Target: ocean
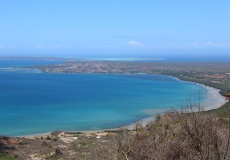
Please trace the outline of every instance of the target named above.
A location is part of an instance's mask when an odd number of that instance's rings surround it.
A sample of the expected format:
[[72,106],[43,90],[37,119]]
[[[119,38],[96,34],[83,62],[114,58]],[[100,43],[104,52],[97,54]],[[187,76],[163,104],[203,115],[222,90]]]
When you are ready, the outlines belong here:
[[74,74],[42,73],[37,70],[19,68],[22,66],[51,64],[60,63],[60,61],[54,61],[14,60],[12,61],[0,60],[0,135],[17,136],[45,133],[58,130],[73,131],[98,130],[116,128],[123,125],[127,125],[145,118],[150,117],[162,112],[171,110],[173,108],[178,109],[185,106],[190,101],[196,103],[204,101],[206,92],[205,88],[194,83],[182,81],[172,77],[163,75],[145,74]]

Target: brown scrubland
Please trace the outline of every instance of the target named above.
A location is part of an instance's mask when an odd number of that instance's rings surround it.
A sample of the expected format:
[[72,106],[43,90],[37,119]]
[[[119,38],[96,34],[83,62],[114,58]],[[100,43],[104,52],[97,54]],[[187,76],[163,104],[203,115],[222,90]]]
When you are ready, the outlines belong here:
[[229,147],[230,134],[229,111],[226,109],[222,116],[218,117],[213,114],[203,114],[200,107],[194,106],[186,109],[182,109],[180,112],[176,111],[174,112],[166,113],[162,116],[157,116],[156,120],[148,124],[147,127],[143,127],[139,124],[136,125],[136,129],[132,131],[128,131],[125,129],[121,129],[116,135],[115,142],[118,154],[118,159],[135,160],[139,160],[143,159],[148,160],[208,160],[230,160],[230,154]]

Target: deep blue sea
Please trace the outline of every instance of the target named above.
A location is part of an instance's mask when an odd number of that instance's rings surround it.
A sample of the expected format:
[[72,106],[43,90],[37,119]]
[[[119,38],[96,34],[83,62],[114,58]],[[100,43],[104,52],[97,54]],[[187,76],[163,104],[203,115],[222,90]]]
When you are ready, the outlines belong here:
[[203,100],[206,92],[204,88],[193,83],[181,81],[171,77],[162,75],[132,74],[125,75],[117,74],[54,74],[42,73],[36,70],[24,69],[18,68],[21,66],[61,63],[57,61],[34,61],[30,60],[26,61],[20,60],[9,61],[4,60],[0,60],[0,135],[15,136],[44,133],[57,130],[76,131],[105,129],[118,127],[121,125],[126,125],[172,108],[179,108],[190,100],[194,101]]

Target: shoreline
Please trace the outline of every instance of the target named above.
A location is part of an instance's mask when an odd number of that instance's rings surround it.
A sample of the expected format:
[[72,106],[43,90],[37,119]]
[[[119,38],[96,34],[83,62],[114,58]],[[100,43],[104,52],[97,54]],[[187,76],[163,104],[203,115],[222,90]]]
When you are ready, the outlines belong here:
[[[204,101],[205,102],[200,103],[201,107],[202,107],[203,111],[206,111],[219,108],[228,102],[228,100],[219,93],[220,91],[220,90],[213,87],[207,86],[203,84],[195,83],[197,82],[187,81],[188,82],[194,83],[202,87],[206,90],[206,97]],[[156,117],[149,117],[137,122],[141,122],[141,125],[146,126],[149,122],[154,121],[154,118]],[[128,130],[129,129],[134,129],[135,125],[136,122],[135,122],[131,124],[126,126]],[[178,80],[179,80],[181,79],[171,76],[174,78]],[[181,80],[181,81],[185,81],[183,80]],[[163,113],[158,113],[161,114]]]
[[205,88],[207,93],[206,92],[206,97],[204,102],[203,102],[200,104],[204,106],[204,111],[206,111],[219,108],[220,107],[227,103],[228,101],[225,97],[220,94],[221,89],[220,91],[220,89],[213,88],[215,87],[206,86],[203,84],[196,83],[196,84],[201,86]]
[[[206,93],[204,102],[201,102],[200,104],[203,109],[203,111],[206,111],[219,108],[229,101],[219,93],[220,91],[220,90],[213,87],[207,86],[206,85],[190,81],[186,81],[189,82],[194,83],[202,87],[206,90]],[[129,130],[131,130],[135,128],[135,124],[138,123],[139,123],[143,126],[145,126],[150,122],[154,121],[155,118],[154,115],[153,116],[145,118],[139,121],[131,123],[131,124],[124,126],[123,127]],[[115,131],[119,129],[120,128],[111,128],[107,129],[92,130],[80,131],[82,130],[74,131],[60,131],[62,132],[66,132],[73,133],[80,132],[83,134],[103,133],[104,132]],[[38,134],[34,134],[21,136],[16,136],[14,137],[29,138],[34,138],[47,136],[51,135],[52,132],[55,132],[53,131],[50,132]],[[185,81],[176,77],[170,76],[178,80],[183,81]],[[161,113],[155,113],[158,114],[163,114]],[[164,111],[165,112],[168,110]]]

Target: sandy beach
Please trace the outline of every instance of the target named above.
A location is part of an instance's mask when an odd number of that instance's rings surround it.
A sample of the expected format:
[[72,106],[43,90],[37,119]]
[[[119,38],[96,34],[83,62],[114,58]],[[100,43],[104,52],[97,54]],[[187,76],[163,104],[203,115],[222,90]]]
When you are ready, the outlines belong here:
[[[229,101],[219,93],[220,91],[221,90],[212,87],[206,86],[205,85],[196,83],[196,84],[201,86],[206,89],[205,101],[200,104],[201,108],[205,111],[209,110],[216,109],[222,106]],[[149,122],[154,121],[154,116],[152,117],[146,118],[140,121],[139,122],[144,126],[149,123]],[[133,123],[127,126],[126,127],[126,128],[131,130],[131,129],[135,128],[135,124],[137,123]],[[176,78],[176,79],[180,80],[177,78]],[[195,82],[190,82],[193,83]]]
[[206,95],[205,101],[202,103],[201,104],[201,105],[205,111],[213,109],[216,109],[220,107],[229,101],[219,93],[220,91],[221,90],[211,87],[200,84],[197,85],[200,85],[205,88],[207,92]]

